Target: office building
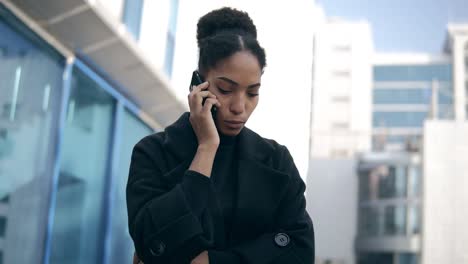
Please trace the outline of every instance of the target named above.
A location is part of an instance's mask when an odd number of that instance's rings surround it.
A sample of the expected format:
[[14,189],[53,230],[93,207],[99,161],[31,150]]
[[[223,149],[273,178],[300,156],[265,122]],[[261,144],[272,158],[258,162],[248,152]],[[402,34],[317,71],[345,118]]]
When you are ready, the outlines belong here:
[[421,143],[424,121],[431,118],[440,119],[454,119],[453,103],[452,64],[450,55],[410,54],[403,54],[393,53],[383,54],[379,53],[374,56],[373,67],[373,81],[372,150],[377,151],[394,151],[417,150]]
[[468,24],[450,24],[448,28],[446,47],[446,52],[452,56],[453,65],[454,101],[454,108],[455,116],[454,120],[431,120],[425,122],[423,144],[424,155],[423,164],[424,177],[423,186],[423,203],[422,226],[424,240],[422,246],[422,264],[451,263],[468,263],[468,254],[466,247],[468,240],[468,230],[465,225],[468,214],[468,153],[468,123],[467,119],[468,69]]
[[[70,1],[0,0],[0,248],[0,263],[130,263],[133,255],[133,244],[128,233],[125,190],[132,148],[139,139],[170,124],[187,108],[177,98],[169,81],[172,67],[176,12],[166,12],[166,23],[158,24],[150,16],[163,6],[170,10],[177,10],[177,1],[130,1],[84,0]],[[154,36],[156,30],[162,34]]]
[[448,32],[443,55],[410,55],[406,54],[377,56],[374,68],[373,121],[373,152],[361,156],[358,169],[359,175],[359,231],[356,240],[357,259],[360,264],[374,263],[413,264],[451,263],[468,263],[468,256],[464,246],[468,240],[468,234],[463,225],[468,204],[466,177],[468,169],[468,144],[466,140],[467,128],[466,114],[467,106],[466,94],[467,88],[468,26],[460,24],[448,25]]

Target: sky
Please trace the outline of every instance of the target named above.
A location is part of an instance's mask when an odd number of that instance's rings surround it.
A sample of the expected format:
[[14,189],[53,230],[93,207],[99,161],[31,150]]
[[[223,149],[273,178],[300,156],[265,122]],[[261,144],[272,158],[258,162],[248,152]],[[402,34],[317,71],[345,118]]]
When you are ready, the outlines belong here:
[[367,20],[372,27],[375,50],[379,52],[414,52],[441,53],[446,36],[448,22],[463,22],[468,24],[468,0],[316,0],[316,3],[324,8],[327,17],[339,17],[351,20]]

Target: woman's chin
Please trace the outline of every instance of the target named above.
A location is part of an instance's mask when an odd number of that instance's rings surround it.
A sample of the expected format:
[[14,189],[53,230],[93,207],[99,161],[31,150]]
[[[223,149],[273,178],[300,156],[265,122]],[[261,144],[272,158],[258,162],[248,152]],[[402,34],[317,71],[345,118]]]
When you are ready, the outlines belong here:
[[236,136],[240,133],[243,128],[243,126],[239,128],[235,128],[223,127],[219,130],[220,133],[227,136]]

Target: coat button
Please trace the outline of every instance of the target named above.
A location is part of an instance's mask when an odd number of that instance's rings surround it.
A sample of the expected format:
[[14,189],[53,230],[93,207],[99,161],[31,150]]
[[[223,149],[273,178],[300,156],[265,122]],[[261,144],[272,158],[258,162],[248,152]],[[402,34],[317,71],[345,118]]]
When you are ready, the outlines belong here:
[[281,247],[284,247],[288,245],[290,241],[290,239],[288,235],[284,233],[279,233],[275,235],[275,239],[274,239],[276,244]]
[[150,253],[154,256],[159,256],[163,255],[164,252],[166,248],[166,246],[163,242],[159,241],[155,241],[150,249]]

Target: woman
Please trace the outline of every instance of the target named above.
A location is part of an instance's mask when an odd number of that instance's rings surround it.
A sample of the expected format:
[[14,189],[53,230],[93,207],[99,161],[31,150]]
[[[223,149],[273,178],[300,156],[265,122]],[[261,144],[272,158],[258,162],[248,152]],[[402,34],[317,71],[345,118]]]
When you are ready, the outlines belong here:
[[[287,149],[273,140],[265,139],[243,126],[257,106],[262,72],[266,64],[265,53],[256,39],[256,28],[247,13],[229,8],[222,8],[206,14],[198,21],[197,36],[199,51],[199,71],[206,81],[192,89],[188,97],[190,113],[186,113],[162,132],[145,137],[134,147],[127,187],[127,198],[130,233],[135,245],[137,255],[144,263],[221,263],[230,264],[251,263],[255,264],[270,263],[314,263],[314,236],[312,222],[305,209],[304,184]],[[211,107],[216,107],[217,111],[212,114]]]

